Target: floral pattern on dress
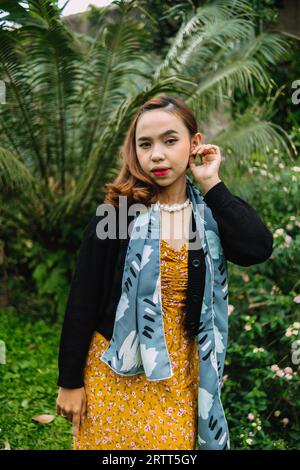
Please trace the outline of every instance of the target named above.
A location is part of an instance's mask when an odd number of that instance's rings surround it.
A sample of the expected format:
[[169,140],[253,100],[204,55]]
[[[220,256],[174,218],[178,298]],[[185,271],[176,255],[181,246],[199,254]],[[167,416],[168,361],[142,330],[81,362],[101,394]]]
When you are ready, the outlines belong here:
[[98,331],[94,332],[90,345],[84,370],[84,379],[87,402],[87,413],[85,421],[79,428],[79,432],[73,439],[73,450],[195,450],[197,433],[198,365],[198,351],[196,337],[192,340],[188,338],[183,326],[184,311],[188,279],[188,245],[184,244],[178,251],[162,238],[161,243],[161,289],[165,336],[174,376],[166,380],[148,381],[144,373],[128,377],[120,376],[99,359],[110,343]]

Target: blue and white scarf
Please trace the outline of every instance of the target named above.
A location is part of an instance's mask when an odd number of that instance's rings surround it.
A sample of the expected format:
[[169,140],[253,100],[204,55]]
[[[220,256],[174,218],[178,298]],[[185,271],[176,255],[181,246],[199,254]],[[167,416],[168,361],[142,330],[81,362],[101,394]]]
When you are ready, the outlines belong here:
[[[140,213],[135,217],[126,255],[122,280],[122,293],[117,308],[113,332],[109,345],[100,359],[119,375],[128,376],[144,373],[148,380],[155,381],[169,379],[173,375],[164,332],[161,289],[160,250],[160,207],[153,203],[144,213]],[[187,193],[191,202],[197,230],[201,238],[201,244],[205,254],[205,285],[197,340],[198,344],[199,369],[198,396],[198,418],[197,441],[200,450],[230,450],[230,444],[228,426],[220,396],[228,334],[228,285],[227,262],[223,254],[217,223],[213,217],[211,211],[189,177],[187,175]]]

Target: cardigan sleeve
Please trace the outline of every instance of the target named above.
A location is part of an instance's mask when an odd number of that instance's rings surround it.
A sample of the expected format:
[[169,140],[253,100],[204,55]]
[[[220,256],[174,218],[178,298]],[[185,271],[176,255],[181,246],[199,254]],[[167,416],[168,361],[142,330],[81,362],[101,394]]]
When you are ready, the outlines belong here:
[[223,181],[220,181],[208,191],[204,196],[204,200],[211,210],[214,218],[217,221],[223,250],[225,258],[235,264],[242,266],[248,266],[264,262],[271,256],[273,249],[273,237],[272,233],[265,225],[256,211],[251,205],[241,198],[232,194]]
[[104,247],[103,241],[97,237],[96,231],[96,227],[101,217],[94,215],[86,227],[84,233],[80,248],[76,267],[71,284],[61,332],[58,357],[58,376],[57,385],[66,388],[79,388],[84,386],[83,376],[83,372],[85,361],[95,324],[101,293]]

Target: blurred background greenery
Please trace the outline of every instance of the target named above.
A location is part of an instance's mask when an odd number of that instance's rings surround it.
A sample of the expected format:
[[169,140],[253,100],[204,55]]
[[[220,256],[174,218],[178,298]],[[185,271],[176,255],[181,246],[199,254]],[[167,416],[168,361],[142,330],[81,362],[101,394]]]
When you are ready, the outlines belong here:
[[[220,169],[220,177],[233,193],[247,200],[259,213],[274,235],[274,253],[266,263],[244,268],[229,263],[230,296],[229,338],[222,395],[230,430],[232,449],[300,449],[299,352],[300,306],[299,254],[300,104],[292,99],[294,82],[300,79],[300,2],[268,0],[173,1],[115,1],[103,8],[90,7],[85,13],[65,17],[54,0],[0,1],[0,79],[5,85],[5,99],[0,100],[0,231],[0,339],[5,346],[6,360],[0,362],[1,384],[0,449],[69,449],[71,445],[71,427],[63,418],[55,417],[58,341],[70,283],[84,227],[104,197],[104,186],[120,171],[122,142],[134,113],[143,102],[159,93],[181,96],[194,111],[205,142],[218,144],[226,159]],[[35,421],[31,417],[44,414],[54,415],[48,424]]]

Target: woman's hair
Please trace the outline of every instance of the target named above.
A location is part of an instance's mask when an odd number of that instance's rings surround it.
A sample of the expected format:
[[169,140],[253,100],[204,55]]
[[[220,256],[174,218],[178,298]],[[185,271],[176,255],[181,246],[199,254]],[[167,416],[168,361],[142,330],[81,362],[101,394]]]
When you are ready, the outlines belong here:
[[[137,158],[135,143],[135,137],[137,122],[140,116],[148,110],[164,108],[163,109],[180,117],[187,128],[191,138],[197,133],[197,123],[194,114],[184,101],[177,97],[173,97],[161,95],[149,100],[139,109],[129,129],[125,138],[121,154],[123,162],[120,172],[116,179],[111,183],[106,183],[107,192],[104,203],[109,203],[118,208],[119,203],[118,196],[126,196],[128,206],[134,203],[140,203],[149,206],[157,201],[158,189],[154,183],[142,169]],[[183,326],[189,338],[193,338],[198,335],[199,327],[199,311],[188,316],[184,314]]]
[[173,97],[164,95],[160,95],[149,100],[143,104],[137,112],[127,132],[121,152],[123,163],[119,174],[112,183],[106,183],[105,188],[106,194],[104,202],[111,204],[115,207],[119,207],[119,196],[126,196],[127,200],[128,206],[134,203],[140,203],[149,206],[157,201],[158,193],[158,188],[147,174],[142,169],[137,157],[135,140],[136,134],[136,128],[139,117],[147,111],[155,109],[163,109],[180,117],[187,128],[191,138],[197,133],[197,123],[193,112],[186,104],[183,100],[178,97]]

